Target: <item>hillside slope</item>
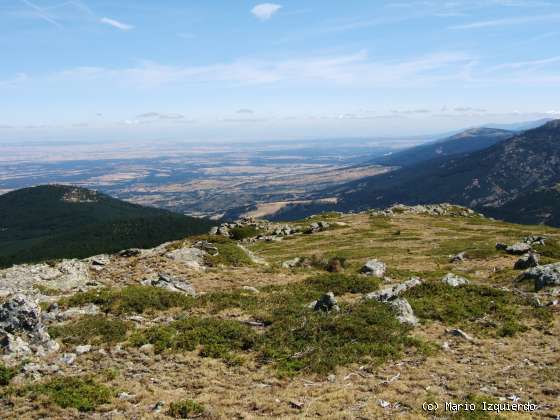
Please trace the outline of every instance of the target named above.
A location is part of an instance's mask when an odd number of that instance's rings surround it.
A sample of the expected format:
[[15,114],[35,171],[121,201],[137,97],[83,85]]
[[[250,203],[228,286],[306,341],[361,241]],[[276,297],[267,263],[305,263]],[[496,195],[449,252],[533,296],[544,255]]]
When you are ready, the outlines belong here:
[[488,128],[476,128],[463,131],[453,136],[436,141],[406,149],[398,152],[375,159],[372,163],[388,166],[396,166],[400,167],[407,166],[430,160],[447,156],[458,155],[485,149],[501,141],[508,139],[516,134],[512,131]]
[[[67,260],[0,270],[0,393],[0,418],[97,419],[104,418],[297,419],[301,418],[372,419],[433,419],[435,414],[422,408],[426,401],[476,404],[477,411],[447,411],[447,418],[494,418],[481,403],[535,403],[534,411],[517,413],[501,412],[501,418],[555,418],[560,411],[557,350],[560,345],[560,313],[553,283],[536,291],[532,280],[517,281],[523,271],[513,267],[520,257],[495,248],[496,241],[513,245],[528,236],[545,237],[545,245],[531,240],[542,265],[560,262],[560,230],[543,226],[522,226],[490,220],[456,206],[439,205],[359,214],[323,214],[288,225],[246,220],[236,225],[263,235],[242,242],[214,234],[167,243],[132,256],[106,255],[84,260]],[[389,302],[384,296],[401,292]],[[376,267],[376,272],[364,270],[365,266]]]
[[145,207],[118,200],[101,193],[76,187],[56,185],[48,185],[14,191],[0,196],[0,267],[17,263],[67,257],[82,257],[107,252],[112,252],[131,247],[151,247],[163,242],[180,238],[188,235],[205,233],[214,224],[210,221],[189,217],[158,209]]

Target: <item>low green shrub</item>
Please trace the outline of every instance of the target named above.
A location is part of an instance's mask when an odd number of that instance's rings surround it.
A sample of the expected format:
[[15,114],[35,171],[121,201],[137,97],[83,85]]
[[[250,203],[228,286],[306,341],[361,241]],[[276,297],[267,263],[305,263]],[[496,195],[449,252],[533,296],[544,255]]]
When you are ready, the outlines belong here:
[[347,293],[368,293],[378,289],[381,282],[381,280],[376,278],[357,275],[348,275],[337,273],[332,273],[330,274],[321,274],[310,278],[304,281],[304,285],[317,292],[325,293],[330,291],[337,295],[341,295]]
[[71,377],[56,377],[45,383],[30,386],[26,389],[27,393],[34,397],[41,395],[45,395],[49,401],[63,408],[74,408],[82,412],[89,412],[93,411],[100,405],[105,404],[110,402],[114,392],[111,388],[98,383],[91,378]]
[[249,238],[258,236],[260,232],[256,227],[252,226],[244,226],[242,227],[241,226],[230,229],[230,235],[232,239],[237,240],[241,240]]
[[200,404],[195,401],[186,399],[188,400],[175,401],[171,403],[167,412],[167,415],[174,418],[180,418],[180,419],[197,417],[201,415],[205,412],[204,406]]
[[131,324],[122,320],[101,315],[88,316],[63,324],[50,326],[48,330],[52,338],[59,338],[66,344],[72,344],[76,345],[84,343],[89,344],[114,343],[124,341],[128,330],[132,328]]
[[148,310],[164,310],[175,307],[186,308],[191,307],[194,301],[193,297],[188,296],[160,288],[149,286],[138,286],[128,286],[121,289],[113,289],[109,288],[101,289],[93,289],[86,292],[78,293],[70,297],[61,299],[58,304],[64,307],[68,307],[79,306],[91,303],[98,305],[104,312],[118,315],[132,313],[142,313]]
[[548,311],[533,307],[526,299],[515,295],[510,292],[489,287],[474,285],[469,285],[454,287],[438,282],[428,282],[407,291],[404,295],[409,301],[416,315],[423,319],[436,320],[448,325],[459,326],[468,330],[485,335],[490,334],[501,336],[511,336],[526,330],[527,326],[522,323],[523,319],[533,318],[541,321],[546,320]]
[[0,363],[0,386],[7,386],[15,375],[17,374],[19,369],[6,367],[3,363]]
[[177,351],[192,351],[201,346],[211,346],[215,349],[220,348],[231,351],[252,349],[255,345],[257,337],[255,332],[248,326],[236,321],[211,318],[190,317],[183,320],[175,321],[165,326],[156,326],[134,334],[131,338],[131,343],[136,346],[147,344],[153,344],[156,352],[162,352],[166,350]]

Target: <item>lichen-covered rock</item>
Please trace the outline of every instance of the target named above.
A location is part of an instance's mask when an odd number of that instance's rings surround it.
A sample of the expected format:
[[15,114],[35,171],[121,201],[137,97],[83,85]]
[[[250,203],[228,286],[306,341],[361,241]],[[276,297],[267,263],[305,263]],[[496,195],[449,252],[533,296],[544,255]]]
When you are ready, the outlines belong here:
[[0,307],[0,329],[9,333],[13,333],[17,331],[22,331],[32,333],[37,333],[42,329],[41,314],[41,309],[32,299],[22,294],[17,294],[5,302]]
[[198,248],[192,248],[184,247],[186,248],[181,248],[171,251],[166,254],[165,253],[166,257],[171,259],[189,268],[196,270],[201,270],[204,266],[204,258],[207,254],[206,252]]
[[546,287],[556,286],[560,286],[560,263],[550,264],[531,268],[524,272],[520,278],[522,280],[533,280],[534,282],[535,290],[540,290]]
[[372,259],[367,261],[365,265],[361,268],[360,272],[366,275],[381,278],[385,275],[386,269],[386,264],[376,259]]
[[42,263],[36,264],[27,264],[17,265],[0,271],[0,289],[4,289],[12,293],[27,292],[35,285],[43,285],[53,289],[59,289],[63,291],[67,291],[85,286],[90,282],[89,263],[81,260],[72,260],[66,260],[53,264]]
[[402,323],[408,324],[413,326],[418,325],[419,322],[417,317],[415,315],[412,308],[407,300],[403,298],[397,298],[388,302],[395,311],[398,320]]
[[536,267],[539,265],[539,258],[538,254],[532,253],[528,253],[524,255],[515,263],[514,268],[515,269],[519,270],[523,270],[531,268]]
[[16,294],[10,298],[0,306],[0,346],[7,355],[13,357],[20,357],[35,352],[38,356],[43,356],[51,352],[58,350],[58,343],[51,340],[42,322],[42,316],[41,309],[35,301],[29,297],[22,294]]
[[372,299],[377,300],[381,302],[386,302],[397,298],[401,294],[408,290],[421,284],[422,284],[422,280],[417,277],[413,277],[405,282],[387,287],[377,291],[366,294],[365,297],[367,299]]
[[446,284],[453,287],[456,287],[469,284],[469,280],[460,276],[456,275],[452,273],[448,273],[441,279],[442,283]]
[[540,236],[531,235],[526,237],[521,241],[530,245],[545,245],[546,237]]
[[450,262],[453,263],[465,261],[466,257],[466,252],[464,251],[450,257]]
[[332,291],[322,295],[315,303],[313,307],[314,311],[320,311],[327,312],[334,311],[338,312],[340,309],[337,303],[337,301]]
[[164,274],[160,274],[157,279],[147,279],[141,282],[142,284],[162,288],[167,290],[192,296],[196,296],[196,292],[193,286],[188,282],[181,280],[173,278]]
[[522,255],[531,251],[532,249],[531,245],[528,244],[524,242],[519,242],[507,247],[506,250],[507,253],[513,255]]

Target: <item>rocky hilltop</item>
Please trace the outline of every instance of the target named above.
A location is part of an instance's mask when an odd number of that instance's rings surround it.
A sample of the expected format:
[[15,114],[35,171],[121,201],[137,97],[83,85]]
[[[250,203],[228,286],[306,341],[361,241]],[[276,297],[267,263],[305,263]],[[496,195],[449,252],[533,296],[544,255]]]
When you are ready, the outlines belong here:
[[249,218],[211,228],[209,234],[168,242],[151,249],[128,248],[114,254],[19,265],[0,270],[0,387],[0,418],[288,418],[311,417],[363,418],[433,418],[421,408],[424,401],[512,404],[534,404],[534,410],[524,416],[550,418],[560,414],[558,373],[560,268],[560,229],[515,225],[494,221],[464,207],[444,204],[416,206],[397,205],[383,211],[365,211],[357,214],[323,213],[287,224]]

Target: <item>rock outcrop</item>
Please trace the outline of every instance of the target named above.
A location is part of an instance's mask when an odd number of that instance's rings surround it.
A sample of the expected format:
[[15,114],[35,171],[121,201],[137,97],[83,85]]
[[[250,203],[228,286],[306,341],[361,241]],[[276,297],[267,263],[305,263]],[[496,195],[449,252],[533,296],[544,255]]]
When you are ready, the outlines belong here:
[[419,321],[415,315],[412,308],[407,300],[403,298],[397,298],[388,302],[395,311],[397,318],[401,323],[408,324],[414,326],[418,325]]
[[365,265],[361,268],[360,272],[368,276],[373,276],[379,278],[383,278],[385,274],[386,270],[386,264],[376,259],[372,259],[367,261]]
[[560,263],[550,264],[531,268],[526,271],[521,275],[520,280],[533,280],[534,284],[535,290],[538,291],[546,287],[551,287],[560,286]]
[[40,355],[44,355],[58,350],[59,346],[55,341],[50,339],[42,320],[41,309],[37,303],[29,297],[22,294],[17,294],[12,296],[0,306],[0,346],[7,356],[17,358],[34,353]]
[[147,279],[140,282],[144,285],[148,285],[165,289],[174,292],[182,293],[188,295],[192,296],[196,296],[196,292],[193,286],[188,282],[178,279],[173,278],[164,274],[160,274],[157,279]]
[[412,277],[412,278],[405,282],[387,287],[374,292],[369,293],[365,295],[365,299],[373,299],[377,300],[381,302],[387,302],[391,300],[396,299],[400,295],[410,289],[419,286],[424,282],[420,278],[416,277]]
[[535,253],[531,252],[524,255],[516,261],[515,266],[514,264],[514,269],[519,270],[525,270],[530,268],[537,267],[539,264],[539,255]]

